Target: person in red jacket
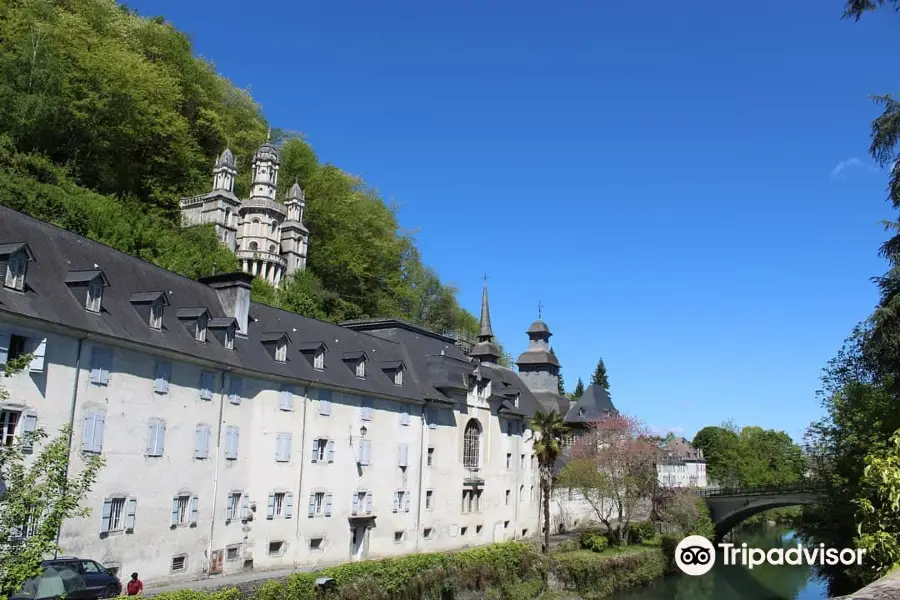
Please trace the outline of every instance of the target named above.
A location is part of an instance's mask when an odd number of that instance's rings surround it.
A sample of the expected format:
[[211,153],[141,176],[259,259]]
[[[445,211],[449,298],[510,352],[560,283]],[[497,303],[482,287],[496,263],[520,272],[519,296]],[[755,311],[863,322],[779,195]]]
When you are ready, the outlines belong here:
[[141,595],[143,588],[142,581],[138,577],[138,572],[131,573],[131,579],[127,585],[127,595],[130,596]]

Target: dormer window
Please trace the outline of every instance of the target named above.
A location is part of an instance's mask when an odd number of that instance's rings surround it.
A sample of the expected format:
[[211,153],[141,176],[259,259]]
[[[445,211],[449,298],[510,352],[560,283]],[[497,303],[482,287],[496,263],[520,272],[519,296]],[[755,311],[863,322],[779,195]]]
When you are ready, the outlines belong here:
[[222,343],[225,349],[230,350],[234,349],[235,332],[237,327],[237,322],[235,318],[231,317],[225,317],[223,318],[213,318],[209,320],[208,328],[213,331],[214,336]]
[[205,343],[207,340],[207,331],[210,323],[209,312],[206,308],[201,308],[186,308],[178,309],[177,313],[177,317],[184,325],[195,341]]
[[387,376],[393,381],[394,385],[399,386],[403,386],[403,372],[405,367],[402,361],[390,361],[381,363],[381,367]]
[[24,285],[28,262],[34,259],[27,244],[23,243],[17,243],[15,244],[0,244],[0,260],[6,257],[6,266],[4,282],[5,287],[20,291],[24,289]]
[[77,297],[84,293],[81,299],[86,310],[96,313],[100,313],[102,309],[102,299],[103,289],[110,284],[102,271],[95,264],[95,269],[83,270],[71,270],[66,274],[65,282]]
[[311,342],[301,342],[294,345],[316,371],[321,371],[325,370],[325,354],[328,350],[326,345],[320,341],[315,341]]
[[287,362],[287,348],[291,341],[286,332],[267,332],[262,334],[261,341],[272,356],[276,362]]
[[136,312],[145,320],[150,328],[156,330],[161,330],[163,322],[164,310],[168,303],[168,298],[166,293],[161,291],[154,291],[150,292],[136,292],[131,295],[130,301],[135,307]]
[[366,374],[366,362],[368,358],[365,352],[361,350],[356,351],[349,351],[344,353],[343,359],[348,366],[352,365],[357,378],[365,378]]

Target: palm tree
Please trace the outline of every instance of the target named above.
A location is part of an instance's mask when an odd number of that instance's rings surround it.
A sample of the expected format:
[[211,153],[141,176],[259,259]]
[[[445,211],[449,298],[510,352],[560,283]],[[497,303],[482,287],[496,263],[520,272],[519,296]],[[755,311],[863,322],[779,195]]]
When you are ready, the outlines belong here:
[[530,427],[535,433],[534,451],[538,459],[544,518],[543,528],[544,536],[543,553],[549,555],[550,547],[550,506],[553,470],[554,465],[561,452],[561,438],[568,430],[559,414],[554,411],[547,413],[538,411],[533,416],[530,422]]

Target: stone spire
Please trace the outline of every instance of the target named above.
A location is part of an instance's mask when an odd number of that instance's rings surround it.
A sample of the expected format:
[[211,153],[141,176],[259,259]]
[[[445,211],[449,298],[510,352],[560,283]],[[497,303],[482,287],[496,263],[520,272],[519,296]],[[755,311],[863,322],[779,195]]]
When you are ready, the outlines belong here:
[[488,299],[487,284],[486,285],[487,276],[485,275],[484,279],[485,283],[483,288],[480,327],[478,338],[479,342],[471,351],[471,356],[485,363],[499,363],[501,354],[499,349],[493,341],[494,336],[491,325]]

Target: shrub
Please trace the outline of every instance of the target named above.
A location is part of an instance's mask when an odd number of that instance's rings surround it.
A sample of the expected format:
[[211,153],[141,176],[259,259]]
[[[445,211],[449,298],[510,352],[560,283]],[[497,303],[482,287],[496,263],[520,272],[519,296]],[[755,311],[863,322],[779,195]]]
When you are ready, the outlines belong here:
[[582,548],[581,541],[580,537],[565,540],[561,542],[556,546],[555,550],[559,552],[564,552],[578,550]]
[[661,541],[661,551],[665,560],[665,573],[674,573],[676,569],[675,556],[675,552],[678,544],[681,540],[679,537],[671,535],[663,535]]
[[583,542],[582,548],[596,552],[601,552],[607,548],[609,544],[606,535],[597,533],[586,538]]
[[649,521],[630,522],[628,529],[628,538],[629,542],[638,543],[648,542],[656,536],[656,530],[654,522]]
[[640,552],[636,552],[615,557],[599,557],[586,553],[570,553],[551,555],[551,567],[558,581],[568,590],[590,590],[592,594],[598,596],[609,595],[632,587],[644,585],[665,574],[666,560],[661,550],[651,549]]

